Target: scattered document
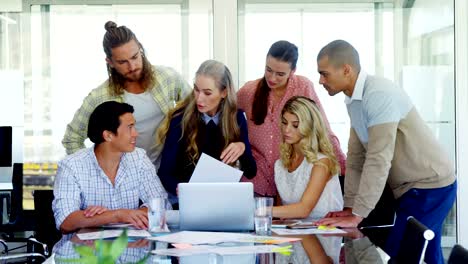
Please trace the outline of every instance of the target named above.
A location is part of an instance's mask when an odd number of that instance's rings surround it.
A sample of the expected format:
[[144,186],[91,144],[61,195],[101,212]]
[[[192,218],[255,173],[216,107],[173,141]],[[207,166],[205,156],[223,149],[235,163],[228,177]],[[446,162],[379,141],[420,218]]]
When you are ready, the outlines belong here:
[[195,245],[206,244],[217,244],[225,242],[249,242],[269,244],[279,244],[289,242],[298,241],[302,239],[298,238],[286,237],[262,236],[257,236],[252,234],[242,233],[214,232],[181,231],[181,232],[173,233],[168,235],[164,235],[156,237],[149,237],[148,240],[155,240],[163,242],[181,244],[179,243]]
[[341,229],[336,228],[330,229],[317,228],[305,229],[295,229],[275,228],[277,229],[272,229],[272,232],[276,233],[278,235],[296,235],[317,234],[346,234],[347,232]]
[[[93,240],[110,238],[114,238],[118,237],[122,234],[123,230],[115,229],[109,229],[111,230],[95,231],[96,232],[78,233],[77,235],[79,239],[84,240]],[[151,234],[146,230],[128,229],[130,230],[127,230],[128,237],[151,237]]]
[[272,220],[272,228],[284,228],[290,225],[301,223],[301,220],[295,219],[281,219],[277,220]]
[[200,158],[198,162],[190,179],[190,183],[204,183],[217,182],[215,183],[224,182],[239,182],[244,172],[228,165],[204,153],[202,153]]
[[125,223],[111,223],[113,224],[108,224],[101,226],[104,228],[133,228],[135,227],[131,224]]
[[153,250],[152,252],[153,254],[162,255],[174,256],[178,257],[185,256],[201,254],[210,254],[227,255],[250,254],[262,253],[281,252],[291,252],[291,247],[281,247],[274,245],[263,245],[241,246],[226,247],[224,246],[214,246],[203,245],[199,246],[195,246],[188,248],[181,249],[179,248],[161,249]]

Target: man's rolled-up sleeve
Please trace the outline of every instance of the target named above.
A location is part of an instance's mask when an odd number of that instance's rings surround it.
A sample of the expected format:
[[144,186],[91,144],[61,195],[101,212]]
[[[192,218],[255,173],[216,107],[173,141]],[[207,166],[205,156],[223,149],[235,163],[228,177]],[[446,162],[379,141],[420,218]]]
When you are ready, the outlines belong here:
[[55,180],[54,189],[54,199],[52,205],[55,220],[57,229],[60,230],[60,227],[65,219],[72,213],[80,209],[80,189],[73,169],[63,162],[59,162],[57,173]]

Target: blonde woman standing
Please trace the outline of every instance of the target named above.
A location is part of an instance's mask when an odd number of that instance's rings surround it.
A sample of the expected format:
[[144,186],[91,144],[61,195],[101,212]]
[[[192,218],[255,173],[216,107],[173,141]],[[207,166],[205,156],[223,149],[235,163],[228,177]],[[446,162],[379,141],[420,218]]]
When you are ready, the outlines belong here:
[[177,204],[177,183],[188,182],[202,153],[205,153],[227,164],[239,163],[240,169],[244,172],[244,176],[250,179],[256,175],[256,164],[252,154],[248,137],[246,118],[243,112],[237,109],[236,96],[230,71],[223,63],[213,60],[207,60],[201,64],[196,73],[194,88],[191,94],[178,104],[174,110],[169,113],[168,117],[158,133],[158,141],[165,144],[161,156],[161,163],[158,174],[165,188],[172,196],[170,200],[173,204]]

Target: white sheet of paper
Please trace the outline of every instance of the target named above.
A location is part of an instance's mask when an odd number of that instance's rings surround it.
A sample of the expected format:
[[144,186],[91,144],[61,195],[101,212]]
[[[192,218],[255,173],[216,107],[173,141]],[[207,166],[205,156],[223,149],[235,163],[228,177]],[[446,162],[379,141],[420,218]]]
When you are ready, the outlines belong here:
[[190,179],[190,183],[194,183],[225,182],[239,182],[242,175],[243,175],[243,171],[228,165],[204,153],[202,153],[200,158],[198,162]]
[[147,239],[170,243],[183,243],[195,245],[202,244],[215,244],[225,242],[235,242],[239,240],[244,234],[233,233],[219,232],[209,232],[188,231],[184,231],[180,232],[174,233],[168,235],[164,235],[156,237],[151,237]]
[[125,223],[111,223],[113,224],[108,224],[101,226],[104,228],[133,228],[135,227],[131,224]]
[[194,246],[190,248],[182,249],[175,248],[165,249],[159,249],[151,251],[153,254],[173,256],[184,256],[202,254],[207,254],[230,255],[246,254],[261,253],[266,253],[275,252],[273,251],[279,247],[275,245],[265,245],[243,246],[226,247],[214,246],[209,246],[203,245],[201,246]]
[[[120,236],[123,231],[124,230],[115,229],[112,229],[108,230],[98,231],[94,232],[82,233],[77,234],[78,238],[82,240],[94,240],[99,239],[112,238]],[[137,230],[129,229],[131,230],[127,230],[128,237],[151,237],[151,235],[148,231],[144,230]]]
[[276,233],[278,235],[294,235],[313,234],[346,234],[346,231],[337,228],[330,230],[323,230],[315,228],[313,229],[290,229],[278,228],[276,229],[272,229],[272,232]]
[[168,235],[164,235],[155,237],[150,237],[146,239],[170,243],[180,243],[196,245],[203,244],[216,244],[226,242],[251,242],[260,243],[279,244],[287,242],[302,240],[299,238],[282,237],[262,236],[257,236],[252,234],[244,233],[215,232],[185,231],[174,233]]

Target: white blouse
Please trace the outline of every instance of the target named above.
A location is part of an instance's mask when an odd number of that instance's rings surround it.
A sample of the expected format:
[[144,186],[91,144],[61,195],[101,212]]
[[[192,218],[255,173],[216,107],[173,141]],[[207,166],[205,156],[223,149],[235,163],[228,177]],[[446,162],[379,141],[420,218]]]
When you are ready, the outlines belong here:
[[[308,163],[306,159],[304,159],[297,169],[290,173],[284,166],[281,160],[277,160],[275,163],[275,183],[283,205],[293,204],[299,202],[310,180],[313,164]],[[309,216],[311,218],[318,219],[324,217],[328,212],[335,211],[339,211],[343,209],[343,198],[337,173],[328,181],[317,203]],[[338,263],[339,257],[339,252],[341,245],[341,237],[327,237],[317,236],[328,256],[329,256],[333,259],[334,263]],[[301,248],[294,248],[298,251],[293,260],[289,259],[284,263],[309,263],[307,255],[303,252],[303,254],[299,254]],[[318,159],[326,158],[326,156],[319,152]]]

